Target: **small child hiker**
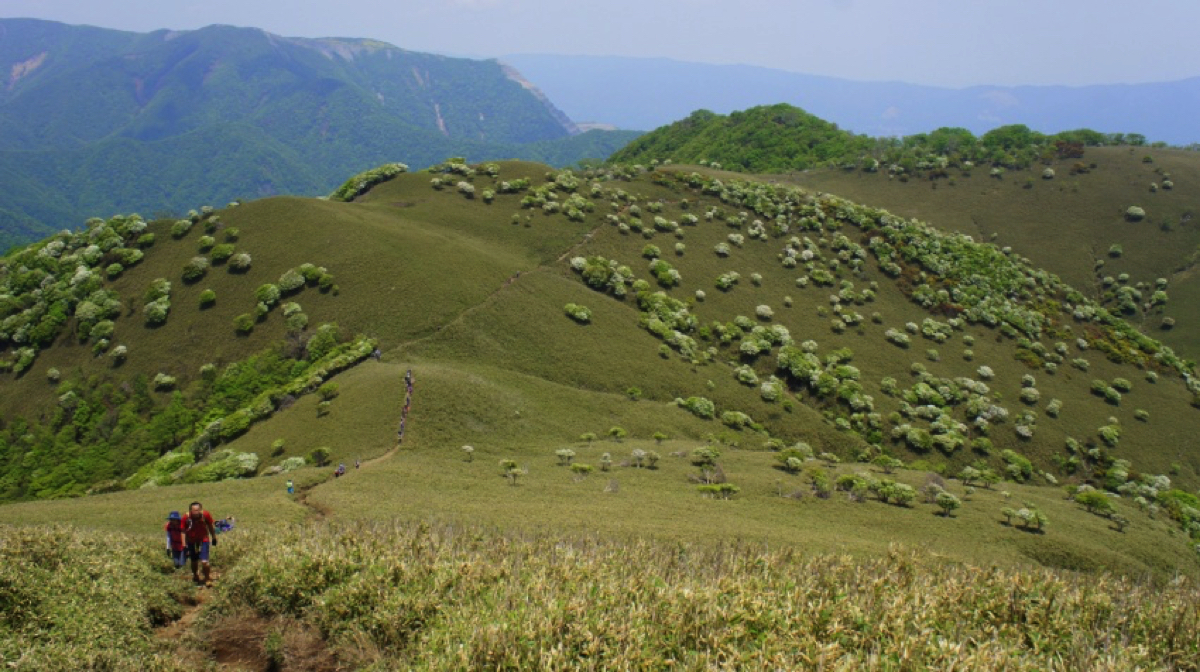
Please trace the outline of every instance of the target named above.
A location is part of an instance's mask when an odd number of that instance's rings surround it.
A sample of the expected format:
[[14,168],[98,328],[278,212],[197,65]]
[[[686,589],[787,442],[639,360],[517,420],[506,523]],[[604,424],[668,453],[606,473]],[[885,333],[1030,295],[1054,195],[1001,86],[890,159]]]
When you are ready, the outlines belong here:
[[179,511],[171,511],[165,524],[167,554],[172,560],[176,569],[183,567],[187,557],[185,543],[182,517]]

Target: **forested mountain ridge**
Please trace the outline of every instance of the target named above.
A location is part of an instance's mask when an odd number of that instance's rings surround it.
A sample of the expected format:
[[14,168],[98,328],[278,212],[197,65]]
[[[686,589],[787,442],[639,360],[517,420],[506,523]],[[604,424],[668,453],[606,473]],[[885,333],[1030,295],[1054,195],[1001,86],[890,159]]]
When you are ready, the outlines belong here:
[[24,130],[0,139],[4,149],[69,149],[114,135],[150,141],[178,135],[214,122],[252,121],[278,137],[330,139],[331,133],[355,133],[335,125],[352,120],[364,126],[401,122],[451,138],[495,142],[528,142],[566,136],[575,129],[496,62],[453,58],[409,51],[368,39],[289,39],[257,29],[217,25],[185,32],[123,33],[25,20],[5,21],[0,56],[11,66],[6,89],[0,96],[6,121]]
[[[0,178],[7,187],[0,197],[0,249],[78,225],[90,215],[120,211],[181,212],[200,204],[284,193],[325,194],[347,175],[383,162],[401,160],[417,168],[457,154],[475,159],[558,156],[568,164],[591,155],[573,155],[571,151],[611,151],[632,137],[628,132],[582,143],[567,142],[579,129],[517,72],[496,62],[424,54],[367,39],[304,39],[281,37],[258,29],[217,26],[181,32],[163,30],[142,34],[24,19],[4,19],[0,21],[0,67],[8,76],[0,85]],[[544,143],[566,142],[562,149]]]

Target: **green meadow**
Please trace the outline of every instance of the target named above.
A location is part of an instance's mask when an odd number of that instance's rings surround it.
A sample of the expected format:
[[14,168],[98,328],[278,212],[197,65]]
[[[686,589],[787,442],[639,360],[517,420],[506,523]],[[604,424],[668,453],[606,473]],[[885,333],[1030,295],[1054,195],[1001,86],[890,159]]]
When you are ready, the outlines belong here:
[[[1199,432],[1184,274],[1167,277],[1167,304],[1128,321],[1114,303],[1117,285],[1155,284],[1154,266],[1182,250],[1190,227],[1156,228],[1163,256],[1132,236],[1102,272],[1126,272],[1109,296],[1092,284],[1093,263],[1004,224],[1049,206],[1012,205],[976,228],[964,230],[956,214],[989,209],[992,196],[951,199],[947,194],[1014,189],[1004,203],[1062,201],[1115,191],[1102,168],[1079,178],[1079,191],[1026,190],[980,172],[937,187],[838,170],[762,179],[697,166],[607,166],[578,173],[511,161],[474,166],[456,160],[366,186],[383,173],[353,179],[348,199],[269,198],[162,222],[114,218],[4,258],[4,385],[0,386],[0,657],[14,669],[596,669],[674,665],[685,668],[1196,669],[1200,460],[1189,440]],[[157,556],[165,513],[197,500],[238,529],[220,539],[213,590],[191,589]],[[110,614],[86,614],[86,590],[64,588],[61,600],[46,600],[31,558],[86,572],[117,592],[139,593]],[[1112,241],[1125,219],[1088,229],[1087,216],[1062,221],[1060,240]],[[1148,222],[1185,209],[1189,163],[1161,213],[1147,205]],[[125,630],[125,655],[73,633]],[[415,378],[403,442],[398,442],[406,374]],[[1089,148],[1103,168],[1125,155]],[[1151,320],[1178,315],[1175,329],[1150,328]]]

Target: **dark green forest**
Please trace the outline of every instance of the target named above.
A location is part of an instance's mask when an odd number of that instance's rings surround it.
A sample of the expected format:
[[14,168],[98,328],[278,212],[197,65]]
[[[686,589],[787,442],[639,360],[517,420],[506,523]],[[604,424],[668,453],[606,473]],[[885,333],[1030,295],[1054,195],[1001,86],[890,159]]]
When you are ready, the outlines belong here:
[[140,34],[30,20],[0,20],[6,38],[0,44],[0,61],[16,64],[10,86],[0,91],[0,179],[7,187],[0,195],[0,251],[82,224],[86,218],[124,212],[178,214],[194,207],[279,194],[325,195],[347,176],[382,163],[399,161],[418,169],[455,155],[476,161],[521,158],[565,167],[586,158],[605,158],[637,133],[593,131],[579,136],[569,120],[494,61],[453,58],[408,51],[370,40],[315,40],[284,38],[253,29],[216,26],[183,33],[164,31]]

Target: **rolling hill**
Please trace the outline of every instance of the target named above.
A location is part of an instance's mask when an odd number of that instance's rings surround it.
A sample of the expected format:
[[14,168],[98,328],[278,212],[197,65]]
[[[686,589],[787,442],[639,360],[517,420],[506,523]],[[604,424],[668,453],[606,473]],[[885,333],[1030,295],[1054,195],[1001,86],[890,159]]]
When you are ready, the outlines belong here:
[[481,159],[530,158],[567,166],[583,158],[602,158],[632,137],[631,133],[593,132],[583,141],[572,138],[579,130],[516,70],[498,63],[425,54],[366,39],[298,39],[281,37],[257,29],[216,26],[182,32],[131,33],[24,19],[0,19],[0,62],[11,75],[0,93],[0,174],[7,188],[0,198],[0,248],[76,226],[95,212],[182,212],[192,204],[291,193],[314,195],[328,192],[345,176],[401,155],[420,168],[455,154]]
[[[254,661],[318,650],[348,665],[526,665],[557,636],[566,659],[639,663],[629,644],[649,632],[644,655],[698,667],[733,662],[791,665],[835,640],[828,629],[798,630],[798,623],[823,618],[881,624],[904,609],[923,618],[971,603],[980,620],[927,619],[929,637],[895,631],[883,648],[932,666],[950,660],[978,666],[1020,655],[1029,667],[1095,663],[1095,651],[1069,636],[1030,640],[1050,629],[1123,643],[1110,653],[1123,663],[1168,666],[1195,656],[1196,607],[1184,577],[1200,574],[1195,544],[1200,458],[1188,443],[1200,428],[1193,366],[1070,283],[1011,249],[827,193],[700,166],[603,166],[575,173],[532,163],[467,164],[453,159],[416,173],[391,165],[353,177],[332,198],[271,197],[164,221],[114,216],[11,253],[0,264],[0,475],[0,524],[28,526],[67,521],[105,533],[130,572],[107,561],[90,566],[126,598],[106,614],[78,609],[88,599],[65,582],[60,602],[36,602],[0,637],[0,653],[57,670],[82,659],[117,665],[184,665],[177,649],[154,641],[153,626],[176,619],[193,592],[155,574],[144,545],[167,511],[199,498],[218,515],[237,515],[242,531],[221,542],[222,580],[201,612],[202,647],[240,640]],[[91,532],[2,526],[13,595],[41,595],[33,556],[59,565],[97,543]],[[795,621],[773,621],[763,595],[852,583],[862,587],[843,608],[794,604]],[[674,604],[700,616],[659,632],[620,589],[633,575],[639,604]],[[128,638],[126,658],[70,640],[70,628],[85,622]],[[879,656],[878,638],[846,635],[830,660],[867,664]],[[1094,618],[1100,603],[1154,593],[1161,609],[1122,607],[1115,621]],[[730,619],[751,624],[717,643],[700,637]],[[939,644],[988,627],[1004,632],[944,651]],[[506,613],[519,637],[489,627],[494,609]],[[563,600],[572,585],[608,608]],[[879,612],[881,586],[911,586],[892,600]],[[234,654],[203,648],[187,653],[207,661]],[[733,585],[755,586],[716,611]],[[531,594],[558,607],[519,608]],[[807,589],[788,577],[818,572]],[[732,582],[696,589],[724,571]],[[407,373],[414,376],[410,410],[405,408]],[[294,478],[300,496],[288,497],[283,479]],[[282,641],[281,627],[311,639]],[[685,625],[698,639],[672,639]]]
[[[1190,359],[1200,359],[1200,332],[1194,328],[1195,282],[1192,271],[1198,246],[1194,218],[1200,206],[1197,178],[1200,165],[1195,151],[1126,144],[1127,139],[1082,129],[1045,136],[1020,125],[997,128],[977,138],[964,128],[946,128],[898,139],[874,139],[854,135],[789,105],[754,108],[725,116],[702,111],[639,138],[612,156],[613,162],[666,162],[699,163],[731,170],[778,174],[772,179],[883,206],[902,216],[915,217],[940,228],[1010,247],[1173,347]],[[1161,283],[1169,283],[1170,291],[1152,300]],[[1130,206],[1142,209],[1138,220],[1128,214]]]

